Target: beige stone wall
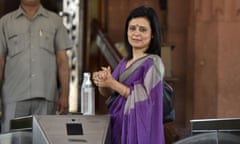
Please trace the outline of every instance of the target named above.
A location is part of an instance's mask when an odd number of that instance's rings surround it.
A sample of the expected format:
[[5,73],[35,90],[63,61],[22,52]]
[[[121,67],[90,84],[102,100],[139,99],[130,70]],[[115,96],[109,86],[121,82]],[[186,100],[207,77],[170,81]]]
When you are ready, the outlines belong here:
[[194,0],[193,5],[193,11],[194,15],[192,15],[193,25],[192,35],[195,36],[190,40],[193,40],[193,51],[194,57],[192,57],[194,62],[193,87],[193,118],[212,118],[235,117],[240,117],[239,109],[240,109],[239,101],[240,99],[239,95],[240,75],[239,76],[240,68],[240,57],[238,56],[240,52],[239,46],[240,28],[240,2],[237,0]]
[[240,107],[239,103],[240,99],[239,93],[240,83],[240,74],[239,76],[240,70],[240,47],[239,49],[240,42],[239,37],[240,39],[240,1],[238,0],[229,1],[225,0],[225,6],[220,8],[222,12],[220,16],[218,24],[219,33],[218,46],[219,47],[218,58],[218,106],[217,117],[240,117],[240,112],[239,114]]
[[173,76],[179,79],[175,85],[176,124],[189,124],[189,119],[210,118],[235,117],[240,117],[239,108],[240,110],[239,100],[240,98],[238,89],[240,84],[240,62],[239,64],[240,58],[238,55],[240,54],[239,44],[240,30],[240,0],[189,0],[181,1],[168,0],[167,23],[167,41],[174,44],[175,48],[172,54],[172,64]]

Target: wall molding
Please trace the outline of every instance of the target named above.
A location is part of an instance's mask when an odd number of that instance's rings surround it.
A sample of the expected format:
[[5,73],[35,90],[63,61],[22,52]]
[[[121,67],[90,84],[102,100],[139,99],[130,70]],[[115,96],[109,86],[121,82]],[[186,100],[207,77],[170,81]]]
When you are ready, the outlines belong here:
[[194,0],[194,14],[193,16],[199,21],[205,22],[214,21],[239,21],[240,19],[240,0]]

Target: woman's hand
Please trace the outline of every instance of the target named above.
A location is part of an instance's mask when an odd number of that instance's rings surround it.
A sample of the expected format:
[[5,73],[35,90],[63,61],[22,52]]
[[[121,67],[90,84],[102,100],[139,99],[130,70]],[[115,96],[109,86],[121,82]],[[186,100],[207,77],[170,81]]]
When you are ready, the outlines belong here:
[[123,96],[127,98],[130,93],[130,88],[119,82],[115,80],[112,76],[110,67],[109,66],[107,67],[102,67],[100,71],[96,72],[93,73],[93,80],[96,86],[98,86],[100,93],[104,96],[108,96],[113,92],[111,91],[115,91],[117,92]]
[[111,74],[111,70],[109,66],[107,67],[102,67],[100,71],[94,72],[92,75],[93,81],[96,86],[98,86],[98,89],[101,95],[107,97],[113,94],[111,93],[113,92],[111,88],[111,84],[110,84],[113,79],[114,81],[114,79]]
[[102,70],[98,71],[99,72],[94,72],[92,78],[93,76],[93,81],[96,86],[101,87],[110,87],[112,82],[115,79],[112,76],[111,72],[111,68],[109,66],[107,67],[101,67]]

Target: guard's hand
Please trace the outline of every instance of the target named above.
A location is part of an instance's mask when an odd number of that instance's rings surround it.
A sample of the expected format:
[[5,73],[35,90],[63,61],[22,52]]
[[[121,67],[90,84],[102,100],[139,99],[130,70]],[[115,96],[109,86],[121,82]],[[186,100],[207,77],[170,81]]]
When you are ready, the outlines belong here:
[[68,106],[69,108],[68,101],[68,97],[66,96],[61,95],[59,98],[58,104],[57,107],[57,114],[67,114],[68,112]]

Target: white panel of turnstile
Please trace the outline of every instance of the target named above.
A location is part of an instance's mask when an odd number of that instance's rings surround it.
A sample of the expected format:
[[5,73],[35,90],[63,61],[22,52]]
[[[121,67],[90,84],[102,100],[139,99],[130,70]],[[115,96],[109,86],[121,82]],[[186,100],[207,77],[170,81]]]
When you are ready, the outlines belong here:
[[14,132],[4,133],[0,134],[0,144],[32,144],[32,133],[28,131],[18,131]]
[[[82,115],[51,115],[41,116],[37,115],[39,116],[33,116],[33,130],[32,128],[33,136],[33,144],[111,144],[110,137],[110,117],[107,115],[84,116]],[[82,126],[82,130],[83,134],[73,135],[68,135],[66,126],[68,123],[73,124],[81,124]]]

